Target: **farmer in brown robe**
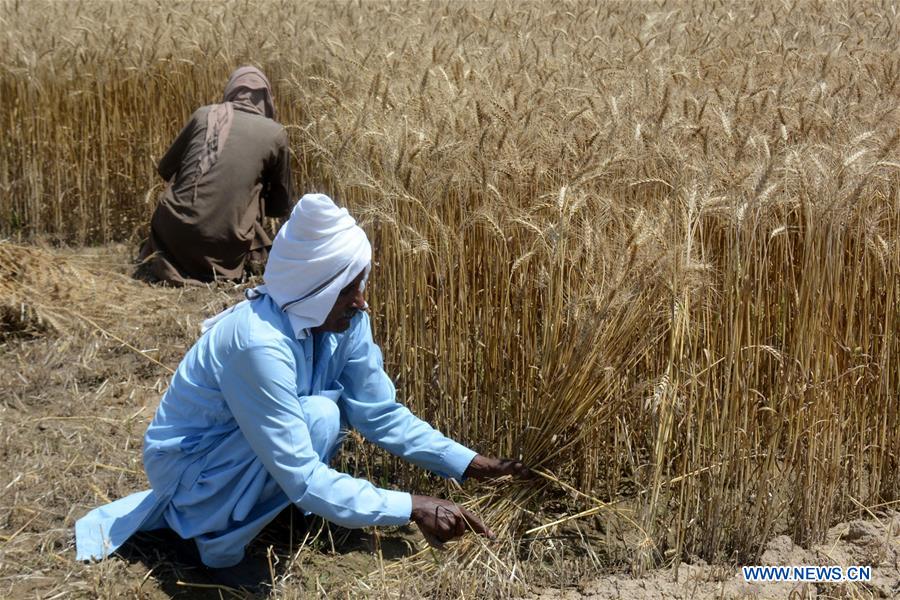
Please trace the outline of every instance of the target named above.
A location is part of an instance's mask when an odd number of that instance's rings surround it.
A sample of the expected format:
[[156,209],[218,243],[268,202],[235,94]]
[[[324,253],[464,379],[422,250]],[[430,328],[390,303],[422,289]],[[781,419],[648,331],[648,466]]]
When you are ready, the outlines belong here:
[[169,183],[161,194],[151,221],[151,232],[140,251],[137,277],[180,285],[217,280],[241,279],[251,263],[264,264],[271,241],[263,226],[263,217],[287,218],[291,212],[293,195],[288,138],[284,127],[274,120],[275,112],[270,84],[260,69],[245,66],[233,71],[225,88],[223,102],[197,109],[160,161],[157,172]]

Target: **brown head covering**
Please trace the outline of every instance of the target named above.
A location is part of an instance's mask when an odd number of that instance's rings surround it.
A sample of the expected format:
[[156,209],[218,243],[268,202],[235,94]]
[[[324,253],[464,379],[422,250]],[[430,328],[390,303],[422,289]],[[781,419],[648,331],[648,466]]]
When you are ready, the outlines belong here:
[[261,70],[251,66],[244,66],[235,70],[231,75],[224,91],[223,102],[228,103],[233,103],[237,109],[258,113],[271,119],[275,119],[275,110],[270,83]]
[[197,178],[195,182],[195,191],[200,178],[215,164],[229,134],[233,120],[234,109],[255,113],[271,119],[275,119],[275,110],[270,83],[261,70],[251,66],[243,66],[232,72],[224,91],[222,103],[211,106],[207,116],[207,127],[204,147],[199,159],[200,163]]

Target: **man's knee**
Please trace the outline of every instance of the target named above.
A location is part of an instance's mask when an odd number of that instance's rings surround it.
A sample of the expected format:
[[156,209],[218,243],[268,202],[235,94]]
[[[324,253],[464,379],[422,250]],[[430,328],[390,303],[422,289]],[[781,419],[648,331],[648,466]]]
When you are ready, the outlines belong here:
[[328,398],[320,396],[309,396],[304,398],[303,409],[307,419],[307,424],[314,449],[323,460],[329,458],[338,440],[341,427],[340,411],[337,405]]

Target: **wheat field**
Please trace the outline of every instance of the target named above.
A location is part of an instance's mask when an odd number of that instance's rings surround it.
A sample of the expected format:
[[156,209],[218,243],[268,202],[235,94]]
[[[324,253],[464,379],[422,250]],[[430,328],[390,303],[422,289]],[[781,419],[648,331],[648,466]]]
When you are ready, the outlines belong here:
[[[625,522],[629,543],[616,561],[635,572],[696,557],[712,562],[752,561],[775,534],[816,543],[834,523],[900,503],[900,57],[897,7],[890,2],[509,2],[221,2],[3,1],[0,5],[0,144],[0,232],[10,244],[135,245],[145,232],[161,186],[154,165],[195,107],[217,101],[229,72],[241,63],[257,64],[272,80],[279,117],[290,132],[297,190],[326,192],[351,209],[372,238],[376,263],[370,289],[375,331],[400,397],[418,414],[481,452],[520,457],[542,473],[537,485],[504,484],[500,490],[466,496],[509,539],[586,520]],[[490,554],[470,540],[445,560],[471,567],[487,561],[497,573],[465,589],[486,595],[505,594],[510,565],[522,559],[512,548]],[[413,469],[372,452],[392,483],[424,489],[436,485]],[[556,526],[539,508],[562,495],[584,515]],[[449,569],[433,566],[436,595],[454,595]]]

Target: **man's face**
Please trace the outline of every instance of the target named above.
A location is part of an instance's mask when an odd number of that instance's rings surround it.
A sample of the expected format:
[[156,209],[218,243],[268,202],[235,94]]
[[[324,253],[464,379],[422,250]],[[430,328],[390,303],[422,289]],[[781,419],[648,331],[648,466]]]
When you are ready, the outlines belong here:
[[362,270],[353,281],[341,290],[331,310],[322,325],[316,328],[315,331],[342,332],[349,328],[351,320],[357,312],[367,307],[364,294],[359,288],[366,270]]

